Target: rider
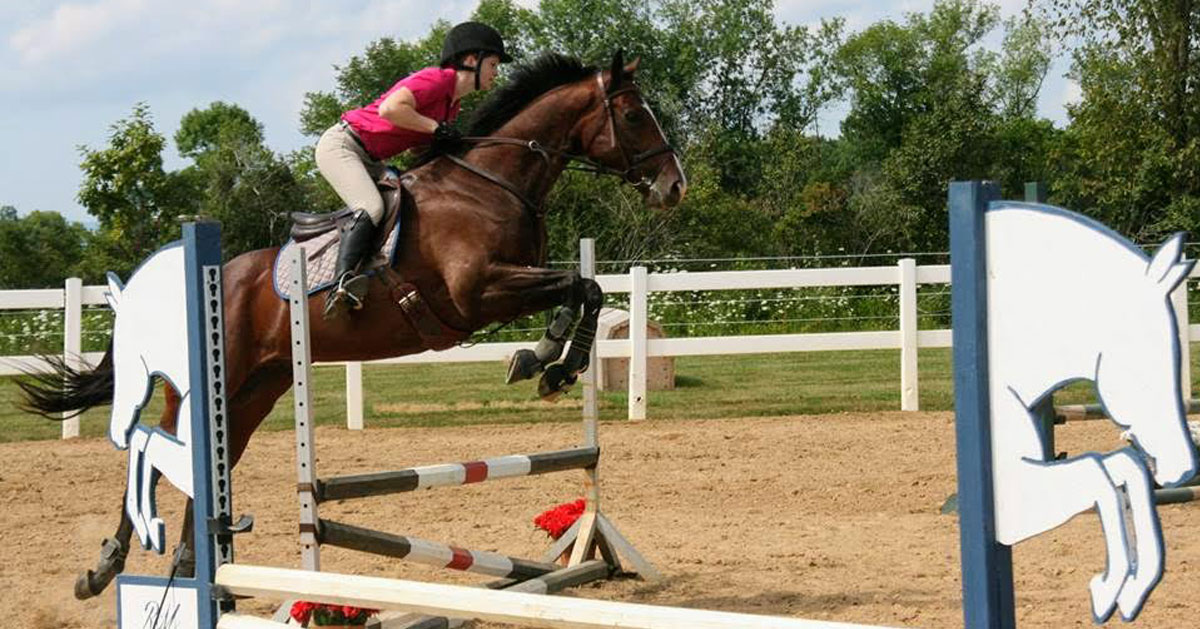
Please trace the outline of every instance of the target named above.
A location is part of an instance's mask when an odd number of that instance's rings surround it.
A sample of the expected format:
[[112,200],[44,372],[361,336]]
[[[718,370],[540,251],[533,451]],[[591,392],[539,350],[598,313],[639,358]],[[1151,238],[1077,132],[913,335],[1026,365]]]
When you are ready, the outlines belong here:
[[341,236],[335,274],[337,284],[328,295],[324,312],[325,318],[336,318],[348,308],[359,308],[367,291],[367,278],[357,273],[358,266],[371,252],[376,229],[383,218],[385,204],[375,184],[385,172],[387,159],[413,147],[429,145],[450,147],[462,136],[450,123],[458,116],[461,98],[471,92],[491,88],[500,63],[510,62],[502,37],[494,28],[480,22],[464,22],[453,27],[445,38],[439,67],[425,68],[398,81],[370,105],[343,113],[339,122],[322,135],[316,146],[315,156],[318,169],[345,203],[355,212],[348,227]]

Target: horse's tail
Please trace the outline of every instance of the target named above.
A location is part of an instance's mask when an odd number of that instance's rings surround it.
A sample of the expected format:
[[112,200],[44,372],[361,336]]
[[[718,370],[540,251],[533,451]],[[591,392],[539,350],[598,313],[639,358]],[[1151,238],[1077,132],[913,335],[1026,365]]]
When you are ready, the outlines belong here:
[[111,342],[101,361],[94,369],[78,369],[69,365],[63,356],[41,356],[51,369],[49,373],[27,373],[25,377],[16,382],[24,394],[24,399],[20,405],[23,410],[42,415],[50,419],[61,420],[76,416],[93,407],[111,403],[114,389],[113,349]]

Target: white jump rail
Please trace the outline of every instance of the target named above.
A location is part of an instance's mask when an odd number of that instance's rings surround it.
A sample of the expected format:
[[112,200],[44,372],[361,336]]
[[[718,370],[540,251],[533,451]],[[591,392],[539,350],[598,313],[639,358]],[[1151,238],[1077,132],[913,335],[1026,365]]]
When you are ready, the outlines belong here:
[[[919,411],[918,351],[922,348],[949,348],[952,342],[950,329],[918,330],[917,286],[950,283],[950,265],[919,265],[909,257],[892,266],[750,271],[650,273],[643,267],[634,267],[629,274],[596,275],[596,279],[607,294],[630,293],[632,334],[628,340],[597,340],[595,358],[630,358],[629,419],[641,419],[647,416],[646,360],[655,357],[900,349],[900,410]],[[838,287],[854,286],[899,286],[899,328],[895,330],[827,333],[777,334],[645,339],[646,305],[652,292]],[[84,306],[105,305],[106,286],[83,286],[73,277],[64,289],[0,291],[0,310],[64,309],[64,355],[70,360],[80,359],[92,365],[100,360],[102,352],[80,353],[81,313]],[[368,364],[409,364],[506,361],[516,350],[534,346],[532,342],[483,343],[479,345],[375,361]],[[350,429],[363,428],[364,406],[361,363],[332,363],[346,368],[347,423]],[[1191,398],[1188,341],[1200,337],[1200,325],[1189,324],[1186,289],[1182,287],[1173,296],[1184,349],[1183,395]],[[45,371],[45,364],[37,356],[0,356],[0,376]],[[78,435],[77,419],[63,423],[63,438]],[[581,244],[581,257],[593,264],[591,244]],[[1200,277],[1200,266],[1189,277]]]
[[[246,565],[231,563],[218,567],[215,583],[232,595],[272,598],[278,600],[294,599],[371,608],[396,609],[433,616],[465,617],[488,621],[540,627],[609,629],[613,627],[649,629],[851,629],[869,626],[830,621],[811,620],[576,598],[570,598],[384,578]],[[264,624],[243,624],[243,618],[235,618],[228,625],[222,617],[219,628],[271,627]]]

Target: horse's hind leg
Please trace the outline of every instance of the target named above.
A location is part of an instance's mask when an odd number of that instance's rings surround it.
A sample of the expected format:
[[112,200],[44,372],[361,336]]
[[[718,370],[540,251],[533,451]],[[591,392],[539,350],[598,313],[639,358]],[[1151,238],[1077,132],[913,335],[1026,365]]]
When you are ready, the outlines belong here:
[[75,598],[85,600],[98,595],[103,591],[116,575],[123,571],[133,532],[133,524],[124,507],[125,501],[123,496],[120,509],[121,519],[113,538],[105,538],[102,542],[101,556],[95,570],[88,570],[77,577],[74,589]]

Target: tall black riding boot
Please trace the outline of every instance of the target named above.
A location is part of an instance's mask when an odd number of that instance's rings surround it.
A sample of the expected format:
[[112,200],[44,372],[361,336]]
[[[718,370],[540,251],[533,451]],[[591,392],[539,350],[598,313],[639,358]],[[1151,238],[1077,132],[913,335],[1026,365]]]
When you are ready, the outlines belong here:
[[335,274],[337,285],[333,287],[328,295],[324,312],[324,318],[329,319],[337,318],[349,309],[360,309],[368,288],[368,278],[357,273],[357,268],[364,258],[370,254],[376,228],[365,211],[359,211],[354,217],[351,224],[341,236]]

